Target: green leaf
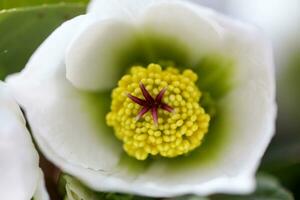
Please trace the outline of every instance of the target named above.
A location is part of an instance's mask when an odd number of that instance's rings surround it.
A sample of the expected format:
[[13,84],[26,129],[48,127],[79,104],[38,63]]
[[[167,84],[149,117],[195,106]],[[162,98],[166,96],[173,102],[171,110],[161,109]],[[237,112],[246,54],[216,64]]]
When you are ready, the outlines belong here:
[[173,198],[167,200],[292,200],[294,199],[291,193],[284,189],[275,178],[268,175],[262,174],[257,176],[257,188],[255,192],[251,194],[247,195],[227,195],[223,194],[215,195],[208,197],[187,196],[183,197]]
[[87,3],[90,1],[88,0],[0,0],[0,10],[3,9],[7,9],[21,7],[35,6],[39,5],[50,4],[54,4],[62,2],[67,3]]
[[51,32],[63,22],[85,12],[85,4],[58,4],[56,5],[47,5],[35,7],[23,8],[0,11],[0,80],[3,80],[7,75],[21,70],[37,47],[43,42]]

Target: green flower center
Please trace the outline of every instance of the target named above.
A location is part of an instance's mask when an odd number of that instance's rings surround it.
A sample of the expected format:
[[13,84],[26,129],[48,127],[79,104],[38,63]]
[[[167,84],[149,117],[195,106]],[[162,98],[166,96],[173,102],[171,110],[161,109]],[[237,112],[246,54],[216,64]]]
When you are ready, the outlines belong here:
[[151,64],[146,68],[139,66],[133,66],[128,74],[122,77],[118,84],[118,87],[114,89],[112,95],[111,112],[107,114],[106,120],[108,125],[114,128],[116,137],[122,141],[124,150],[130,155],[139,160],[145,160],[149,155],[167,157],[174,157],[185,154],[200,146],[203,139],[208,130],[210,117],[199,104],[201,93],[195,83],[197,80],[197,75],[191,70],[186,70],[181,73],[175,68],[169,67],[163,71],[161,65]]

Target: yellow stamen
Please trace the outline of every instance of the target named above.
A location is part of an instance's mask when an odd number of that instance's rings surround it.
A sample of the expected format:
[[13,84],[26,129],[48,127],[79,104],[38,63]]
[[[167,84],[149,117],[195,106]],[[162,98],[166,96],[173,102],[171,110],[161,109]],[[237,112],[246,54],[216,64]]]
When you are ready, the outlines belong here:
[[[182,74],[176,69],[172,67],[162,70],[161,66],[156,64],[150,64],[146,69],[141,66],[135,66],[131,68],[130,73],[122,77],[118,84],[118,87],[113,90],[112,97],[111,112],[106,115],[107,125],[114,127],[115,134],[123,143],[123,148],[129,155],[134,157],[139,160],[145,160],[149,155],[167,157],[174,157],[185,154],[200,146],[204,136],[208,130],[210,117],[199,104],[201,93],[195,84],[197,80],[197,75],[191,70],[185,70]],[[141,106],[133,102],[127,95],[129,93],[143,100],[143,95],[139,85],[142,81],[145,87],[153,97],[157,96],[162,89],[167,88],[162,101],[173,108],[175,112],[168,112],[162,109],[158,109],[158,120],[156,125],[149,111],[138,120],[136,120],[137,114],[141,111]]]

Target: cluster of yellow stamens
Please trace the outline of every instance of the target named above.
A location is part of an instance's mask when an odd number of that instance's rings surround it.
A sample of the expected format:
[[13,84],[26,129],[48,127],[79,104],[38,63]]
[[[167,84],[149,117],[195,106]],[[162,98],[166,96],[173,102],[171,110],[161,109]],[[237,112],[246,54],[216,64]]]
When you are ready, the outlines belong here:
[[[176,69],[172,67],[162,70],[161,65],[151,64],[146,68],[139,66],[135,66],[131,68],[130,73],[122,77],[118,84],[118,87],[113,90],[112,97],[111,112],[107,114],[107,124],[113,127],[116,135],[123,143],[123,148],[129,155],[134,157],[139,160],[145,160],[149,155],[167,157],[175,157],[187,153],[200,145],[203,138],[208,130],[210,117],[199,104],[201,93],[195,84],[198,76],[191,70],[186,70],[181,73]],[[162,102],[170,108],[172,108],[172,112],[167,109],[157,108],[157,123],[153,118],[153,113],[147,111],[137,119],[137,115],[141,112],[142,106],[135,102],[130,97],[135,97],[141,100],[145,98],[141,89],[141,83],[152,97],[157,97],[164,90]]]

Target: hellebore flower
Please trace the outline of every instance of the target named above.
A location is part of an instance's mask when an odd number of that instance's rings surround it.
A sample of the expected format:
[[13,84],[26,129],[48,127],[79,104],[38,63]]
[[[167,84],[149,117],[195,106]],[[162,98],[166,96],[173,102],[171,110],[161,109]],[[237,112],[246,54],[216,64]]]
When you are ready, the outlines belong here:
[[29,133],[26,128],[26,124],[21,111],[17,104],[10,95],[5,85],[0,81],[0,178],[0,199],[7,200],[29,200],[33,198],[36,200],[48,200],[49,198],[44,186],[44,180],[43,175],[39,167],[39,159],[38,154],[34,147]]
[[150,0],[98,0],[92,2],[86,15],[77,17],[63,24],[40,46],[21,73],[9,77],[7,81],[17,100],[24,109],[34,137],[37,143],[46,157],[67,173],[73,175],[94,190],[133,193],[147,196],[164,197],[190,193],[205,195],[218,192],[233,193],[246,193],[252,191],[255,185],[254,176],[260,160],[273,134],[276,107],[274,99],[275,93],[272,52],[269,44],[256,29],[186,1]]

